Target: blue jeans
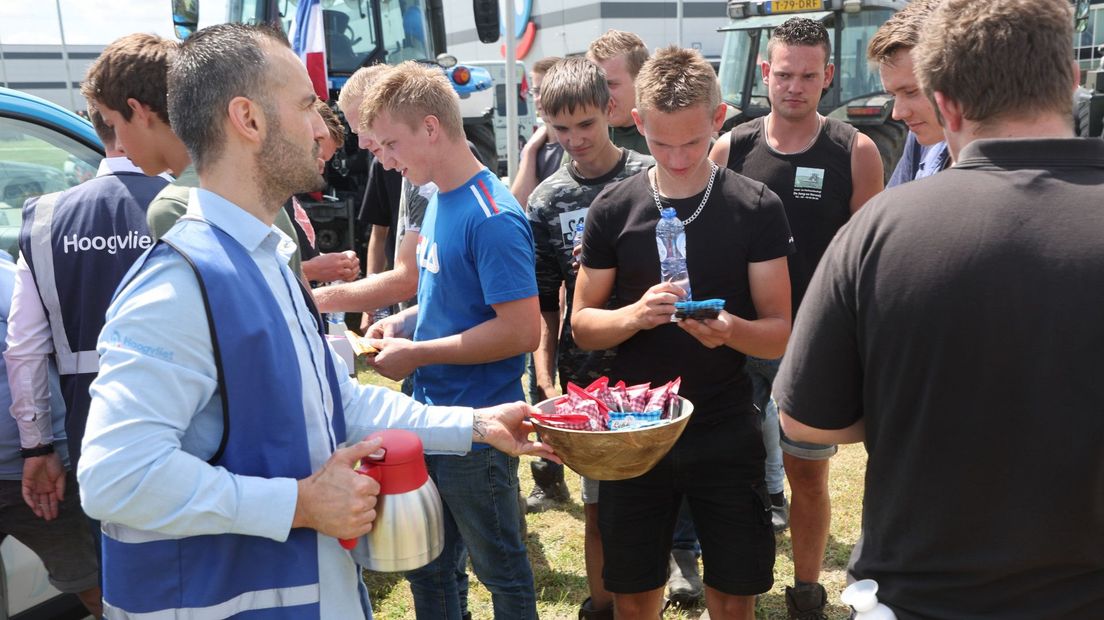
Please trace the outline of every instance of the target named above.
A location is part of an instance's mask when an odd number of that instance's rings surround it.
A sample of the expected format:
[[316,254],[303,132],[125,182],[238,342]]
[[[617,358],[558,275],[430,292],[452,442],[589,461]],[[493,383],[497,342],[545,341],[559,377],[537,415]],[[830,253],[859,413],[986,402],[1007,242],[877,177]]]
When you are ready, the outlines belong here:
[[763,418],[763,440],[766,451],[765,478],[768,493],[773,495],[784,491],[784,474],[780,436],[779,416],[777,406],[771,395],[773,381],[778,371],[782,359],[768,360],[748,356],[746,364],[747,371],[751,379],[753,391],[753,402],[759,409]]
[[407,573],[413,595],[417,620],[459,620],[467,604],[461,602],[461,590],[466,595],[466,572],[459,567],[466,547],[470,555],[475,574],[491,593],[495,617],[501,619],[537,619],[533,578],[524,542],[521,537],[518,500],[519,486],[517,476],[518,460],[494,449],[475,450],[464,456],[432,455],[426,457],[429,473],[437,485],[444,504],[445,545],[442,554],[427,566]]

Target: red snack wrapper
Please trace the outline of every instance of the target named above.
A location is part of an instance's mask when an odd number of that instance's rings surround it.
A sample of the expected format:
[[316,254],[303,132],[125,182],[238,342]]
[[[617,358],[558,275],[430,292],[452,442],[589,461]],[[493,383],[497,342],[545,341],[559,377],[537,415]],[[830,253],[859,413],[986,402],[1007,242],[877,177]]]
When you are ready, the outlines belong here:
[[625,412],[634,411],[627,406],[628,401],[623,382],[608,388],[607,393],[609,399],[606,404],[609,406],[611,411]]
[[554,415],[550,415],[533,414],[531,417],[549,426],[557,428],[573,430],[593,430],[591,417],[585,414],[571,413],[573,414]]
[[647,395],[643,412],[660,411],[664,411],[671,383],[668,383],[661,386],[649,389]]
[[625,388],[626,396],[625,411],[634,412],[645,412],[646,408],[650,384],[640,384]]

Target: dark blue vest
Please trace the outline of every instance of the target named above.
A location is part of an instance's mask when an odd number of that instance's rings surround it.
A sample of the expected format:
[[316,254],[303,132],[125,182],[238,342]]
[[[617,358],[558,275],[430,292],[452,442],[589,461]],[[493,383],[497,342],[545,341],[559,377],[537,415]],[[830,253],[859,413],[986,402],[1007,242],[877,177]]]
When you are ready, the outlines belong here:
[[19,242],[21,252],[31,269],[50,323],[61,381],[62,392],[67,408],[66,429],[72,466],[76,468],[90,402],[89,387],[98,369],[96,342],[104,324],[106,311],[118,285],[134,262],[153,243],[145,221],[148,204],[167,183],[165,179],[125,171],[95,178],[62,193],[29,199],[25,204]]
[[[225,426],[220,447],[209,463],[240,475],[302,479],[311,474],[306,425],[303,412],[300,368],[285,318],[267,282],[246,250],[231,236],[203,220],[182,220],[140,261],[177,251],[196,272],[206,310],[217,370]],[[136,613],[160,612],[171,619],[179,608],[210,608],[196,617],[294,620],[319,618],[317,532],[306,529],[293,529],[285,543],[259,537],[230,534],[176,538],[105,524],[104,549],[104,601],[116,618],[127,618]],[[335,445],[345,441],[345,426],[337,378],[328,346],[326,350],[326,372],[334,404],[333,423]],[[324,338],[323,325],[307,291],[300,289],[319,327],[319,336]]]

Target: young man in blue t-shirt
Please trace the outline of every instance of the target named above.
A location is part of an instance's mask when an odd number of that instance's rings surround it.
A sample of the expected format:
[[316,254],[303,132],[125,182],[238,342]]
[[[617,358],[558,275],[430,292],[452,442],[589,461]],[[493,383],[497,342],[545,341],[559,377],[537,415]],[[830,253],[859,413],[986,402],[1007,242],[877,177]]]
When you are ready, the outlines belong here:
[[[525,353],[537,349],[540,325],[531,230],[520,206],[504,185],[473,156],[464,138],[457,96],[440,71],[408,61],[382,77],[360,107],[362,122],[380,145],[384,165],[398,170],[416,186],[434,182],[440,190],[430,201],[420,233],[417,254],[419,270],[418,305],[371,326],[368,333],[379,352],[371,363],[380,373],[395,380],[413,373],[415,399],[428,404],[473,406],[524,399],[521,383]],[[426,458],[445,505],[445,550],[434,562],[409,574],[418,619],[459,618],[465,613],[466,577],[462,563],[466,546],[476,573],[491,592],[496,618],[537,618],[533,580],[520,530],[517,471],[518,459],[491,448],[474,449],[464,457],[433,455]]]

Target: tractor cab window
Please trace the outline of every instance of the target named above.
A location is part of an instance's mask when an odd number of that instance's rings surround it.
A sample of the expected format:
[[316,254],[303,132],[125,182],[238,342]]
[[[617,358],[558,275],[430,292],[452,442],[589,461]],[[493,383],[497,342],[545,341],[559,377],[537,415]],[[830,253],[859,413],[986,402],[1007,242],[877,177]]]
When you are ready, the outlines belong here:
[[856,13],[844,13],[839,62],[836,68],[836,78],[840,84],[840,103],[883,91],[878,70],[867,61],[866,52],[869,42],[878,29],[894,12],[889,9],[871,9]]
[[435,56],[431,51],[431,36],[427,21],[427,8],[424,0],[389,0],[381,3],[381,20],[383,28],[383,38],[388,64],[395,64],[408,60],[432,60]]

